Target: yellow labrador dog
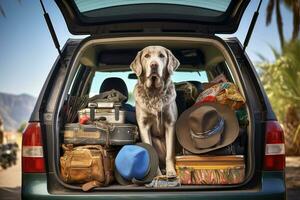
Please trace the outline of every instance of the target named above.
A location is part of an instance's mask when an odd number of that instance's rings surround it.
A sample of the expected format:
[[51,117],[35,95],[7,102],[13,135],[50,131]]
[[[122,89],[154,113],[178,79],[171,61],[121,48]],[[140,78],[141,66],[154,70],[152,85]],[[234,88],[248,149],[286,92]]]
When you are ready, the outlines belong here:
[[[150,144],[155,148],[159,156],[161,166],[166,166],[166,176],[176,176],[176,173],[174,165],[175,143],[175,123],[177,119],[177,108],[175,100],[176,96],[175,87],[171,79],[171,76],[174,70],[176,70],[180,63],[171,52],[171,51],[161,46],[149,46],[138,52],[135,59],[129,67],[136,73],[138,80],[134,90],[134,95],[136,103],[136,115],[142,142]],[[162,175],[160,169],[158,169],[158,175]]]

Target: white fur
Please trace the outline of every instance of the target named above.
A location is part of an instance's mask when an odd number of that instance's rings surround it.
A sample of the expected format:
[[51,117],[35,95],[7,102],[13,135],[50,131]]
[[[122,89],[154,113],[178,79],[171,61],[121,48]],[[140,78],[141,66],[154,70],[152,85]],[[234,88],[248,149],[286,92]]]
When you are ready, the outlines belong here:
[[[131,64],[131,69],[138,75],[138,82],[135,87],[134,91],[134,95],[136,103],[136,118],[139,126],[141,141],[152,145],[155,147],[160,159],[165,161],[167,176],[176,176],[175,165],[174,167],[175,143],[175,123],[177,119],[176,93],[174,85],[170,78],[173,71],[179,66],[179,62],[169,50],[160,46],[148,46],[138,53],[135,59]],[[151,69],[151,62],[156,62],[158,66],[154,75]],[[158,175],[161,174],[160,169],[158,169]]]

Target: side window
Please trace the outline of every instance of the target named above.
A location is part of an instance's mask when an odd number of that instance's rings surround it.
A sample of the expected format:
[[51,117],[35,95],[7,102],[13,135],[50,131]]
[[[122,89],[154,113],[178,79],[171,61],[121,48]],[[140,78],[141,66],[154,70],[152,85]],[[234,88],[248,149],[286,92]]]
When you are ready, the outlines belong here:
[[69,90],[68,94],[72,96],[80,96],[82,91],[84,87],[84,85],[91,71],[91,69],[85,66],[81,65],[80,65],[71,84],[70,90]]
[[204,82],[208,82],[209,80],[206,71],[191,71],[189,72],[175,71],[172,77],[172,79],[174,83],[178,82],[189,81],[198,81],[202,83]]
[[222,74],[226,77],[228,81],[233,82],[234,82],[232,78],[232,75],[229,69],[228,64],[224,61],[225,62],[221,62],[210,68],[210,73],[212,80],[215,76],[216,77],[221,74]]
[[[133,73],[131,71],[127,71],[125,72],[96,72],[93,79],[90,90],[89,95],[89,97],[99,94],[100,88],[104,80],[111,77],[117,77],[123,79],[126,84],[128,91],[128,99],[127,103],[134,105],[135,103],[132,93],[133,93],[134,87],[137,82],[137,80],[128,78],[128,75]],[[202,83],[210,81],[209,80],[206,71],[193,71],[189,72],[175,71],[172,77],[173,82],[176,83],[186,81],[197,81]]]
[[72,81],[71,86],[69,90],[68,94],[72,96],[76,96],[77,92],[78,94],[78,89],[80,82],[79,84],[82,74],[83,70],[83,66],[81,65],[80,65],[77,70],[73,80]]

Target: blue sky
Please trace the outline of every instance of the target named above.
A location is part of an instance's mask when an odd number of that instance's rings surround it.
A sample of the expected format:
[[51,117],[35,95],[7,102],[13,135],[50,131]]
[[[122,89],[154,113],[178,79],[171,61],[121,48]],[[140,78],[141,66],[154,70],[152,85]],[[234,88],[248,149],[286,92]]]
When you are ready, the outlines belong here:
[[[6,18],[0,16],[0,92],[4,92],[16,94],[26,93],[34,96],[38,96],[44,82],[57,56],[57,52],[54,46],[49,32],[44,20],[42,10],[38,0],[22,0],[20,4],[17,0],[0,0],[0,4],[6,13]],[[277,30],[275,22],[275,16],[271,25],[267,27],[265,25],[265,15],[266,5],[268,1],[264,0],[262,5],[260,14],[253,34],[248,47],[247,52],[254,63],[259,61],[258,53],[262,54],[270,60],[274,60],[272,53],[269,46],[270,44],[279,50],[279,42]],[[50,0],[44,0],[45,6],[50,16],[62,47],[68,38],[78,38],[78,36],[74,36],[69,33],[62,16],[54,1]],[[254,11],[257,7],[258,1],[252,0],[243,17],[238,31],[232,35],[237,37],[243,42]],[[287,38],[291,37],[292,27],[292,14],[284,7],[282,14],[283,14],[284,32]]]

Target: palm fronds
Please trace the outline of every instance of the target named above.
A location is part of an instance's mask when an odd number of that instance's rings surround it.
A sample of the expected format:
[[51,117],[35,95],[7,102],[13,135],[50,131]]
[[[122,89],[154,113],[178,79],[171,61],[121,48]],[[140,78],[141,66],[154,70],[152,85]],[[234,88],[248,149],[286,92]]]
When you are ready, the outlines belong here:
[[269,63],[265,61],[259,65],[260,73],[263,84],[268,95],[274,111],[276,114],[279,120],[283,125],[285,130],[287,149],[287,153],[300,155],[300,132],[299,134],[300,119],[300,61],[299,57],[300,53],[300,40],[296,40],[284,45],[281,55],[274,49],[272,50],[277,54],[275,63]]
[[267,26],[271,24],[273,15],[276,15],[276,20],[279,36],[281,47],[283,48],[285,43],[285,39],[283,31],[283,23],[281,11],[281,8],[280,4],[284,2],[285,6],[292,11],[293,15],[293,28],[292,39],[290,40],[295,40],[298,38],[300,30],[300,0],[283,0],[285,1],[277,0],[269,0],[266,10],[266,24]]
[[273,14],[275,0],[269,0],[267,7],[266,22],[267,27],[270,23],[271,23]]
[[[1,4],[0,6],[0,16],[4,16],[2,17],[6,18],[6,13]],[[22,4],[22,0],[17,0],[20,5]]]
[[300,24],[300,0],[284,0],[284,3],[288,9],[290,9],[293,13],[293,27],[292,40],[296,40],[299,34]]
[[1,15],[6,18],[6,14],[4,10],[0,4],[0,15]]

